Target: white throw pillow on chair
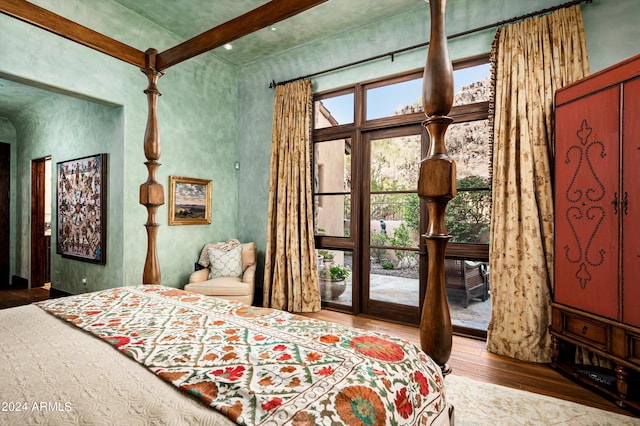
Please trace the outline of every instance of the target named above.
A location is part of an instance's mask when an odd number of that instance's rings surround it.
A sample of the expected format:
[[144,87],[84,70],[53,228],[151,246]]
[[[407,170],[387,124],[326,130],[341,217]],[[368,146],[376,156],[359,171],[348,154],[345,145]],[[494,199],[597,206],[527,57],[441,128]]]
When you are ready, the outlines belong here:
[[230,250],[222,250],[210,248],[209,247],[208,252],[210,263],[210,270],[209,279],[221,277],[241,277],[243,272],[242,265],[242,246],[239,245]]

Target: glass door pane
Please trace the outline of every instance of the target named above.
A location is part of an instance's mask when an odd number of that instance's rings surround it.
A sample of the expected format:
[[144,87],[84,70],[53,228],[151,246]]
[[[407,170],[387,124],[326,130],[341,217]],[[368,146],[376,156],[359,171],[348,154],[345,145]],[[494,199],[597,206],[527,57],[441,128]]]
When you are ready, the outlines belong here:
[[489,269],[488,262],[466,259],[445,258],[445,275],[447,292],[452,323],[455,326],[478,330],[486,330],[490,319],[491,309],[489,282]]
[[352,283],[353,255],[351,251],[339,250],[318,249],[317,251],[319,281],[321,301],[335,305],[339,305],[350,308],[353,303],[353,288]]
[[370,285],[369,298],[375,300],[399,303],[419,307],[418,245],[419,243],[418,216],[413,219],[409,217],[411,213],[408,207],[418,195],[414,193],[394,193],[382,194],[370,194],[370,230],[369,234],[370,252]]
[[314,229],[315,235],[339,237],[346,237],[350,236],[351,215],[351,138],[344,138],[314,144],[314,198],[315,208]]
[[421,156],[422,134],[418,129],[418,134],[381,137],[374,133],[369,141],[369,185],[367,199],[365,228],[367,227],[369,259],[365,285],[364,306],[367,313],[410,322],[409,318],[417,318],[420,304],[420,289],[418,251],[419,237],[419,201],[416,191]]
[[[452,124],[447,133],[447,142],[449,154],[456,162],[457,176],[457,195],[447,205],[445,220],[447,231],[452,237],[449,243],[449,247],[456,244],[479,245],[488,245],[491,213],[490,170],[489,172],[491,150],[489,140],[489,119],[485,119]],[[455,327],[486,331],[491,313],[490,285],[488,274],[488,259],[468,258],[462,256],[445,260],[446,285],[452,322]],[[473,71],[473,67],[465,70]]]
[[352,207],[353,203],[352,184],[352,137],[343,137],[314,143],[314,229],[319,283],[322,306],[346,312],[353,312],[353,301],[357,294],[352,285],[354,281],[353,270],[353,257],[354,238],[352,238]]

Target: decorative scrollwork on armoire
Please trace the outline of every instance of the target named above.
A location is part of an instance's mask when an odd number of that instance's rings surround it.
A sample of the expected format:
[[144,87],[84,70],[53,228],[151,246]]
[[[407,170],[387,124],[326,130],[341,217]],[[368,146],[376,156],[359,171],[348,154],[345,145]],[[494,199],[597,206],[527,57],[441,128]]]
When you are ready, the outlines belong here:
[[[571,230],[575,246],[564,245],[564,256],[570,263],[577,264],[575,277],[583,290],[591,279],[589,267],[597,267],[604,262],[606,252],[605,248],[600,248],[594,253],[593,243],[597,236],[601,225],[606,215],[605,209],[599,204],[605,197],[606,191],[594,168],[594,162],[606,157],[606,149],[602,142],[589,140],[593,130],[584,119],[576,132],[577,142],[566,150],[564,163],[569,167],[573,167],[573,175],[565,193],[568,207],[564,213]],[[578,234],[578,229],[589,229],[587,241]]]

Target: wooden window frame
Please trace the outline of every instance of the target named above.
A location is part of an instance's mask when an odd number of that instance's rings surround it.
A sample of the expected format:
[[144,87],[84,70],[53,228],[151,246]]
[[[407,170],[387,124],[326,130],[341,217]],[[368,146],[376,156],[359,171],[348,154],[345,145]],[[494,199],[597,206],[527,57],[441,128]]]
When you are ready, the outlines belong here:
[[[424,69],[416,69],[389,76],[368,80],[351,85],[316,93],[313,98],[314,114],[316,101],[350,93],[354,93],[354,119],[352,123],[312,130],[312,143],[324,142],[336,139],[350,138],[352,145],[352,162],[351,215],[352,219],[360,216],[361,203],[356,200],[366,189],[355,187],[362,184],[362,171],[352,166],[359,161],[355,156],[359,155],[364,136],[367,132],[421,124],[426,118],[422,112],[366,120],[366,90],[423,77]],[[449,243],[445,254],[449,258],[483,261],[489,261],[489,244]],[[453,106],[449,116],[454,119],[454,123],[461,123],[489,119],[489,100],[470,104]],[[348,250],[354,252],[361,236],[357,227],[353,226],[348,237],[324,236],[315,235],[316,248],[321,249]],[[475,66],[489,63],[489,54],[482,54],[453,62],[454,71]],[[340,305],[329,303],[328,308],[351,313],[360,313],[359,298],[354,296],[351,310],[346,311]],[[473,330],[463,330],[464,334],[477,336],[477,332]],[[358,278],[353,276],[353,282]]]

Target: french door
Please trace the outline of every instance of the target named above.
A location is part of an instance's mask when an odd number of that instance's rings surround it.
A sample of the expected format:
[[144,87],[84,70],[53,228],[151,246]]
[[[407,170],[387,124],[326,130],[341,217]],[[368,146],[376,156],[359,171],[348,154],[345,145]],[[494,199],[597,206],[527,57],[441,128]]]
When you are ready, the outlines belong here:
[[362,206],[359,219],[362,253],[361,264],[361,284],[362,314],[418,325],[420,318],[420,310],[425,291],[424,284],[420,278],[426,262],[421,260],[419,249],[420,235],[423,231],[420,222],[421,216],[421,204],[417,195],[419,163],[426,150],[425,132],[420,125],[416,125],[366,132],[363,136],[362,152],[363,168],[361,190]]
[[[422,203],[416,194],[419,162],[426,152],[427,134],[420,124],[425,118],[420,100],[423,69],[363,82],[314,95],[314,115],[313,140],[315,239],[321,275],[326,277],[320,283],[324,308],[418,325],[426,287],[426,253],[419,253],[418,237],[426,232],[426,203]],[[488,259],[489,228],[491,211],[490,174],[491,155],[489,118],[490,92],[490,69],[488,55],[482,55],[453,63],[456,83],[454,105],[450,114],[455,122],[447,130],[447,149],[457,168],[457,196],[448,203],[444,222],[451,237],[446,249],[445,274],[453,326],[462,333],[483,336],[486,332],[491,310]],[[346,279],[332,279],[348,271]]]
[[[419,235],[425,231],[421,222],[421,203],[416,193],[420,160],[426,151],[426,133],[420,124],[416,124],[387,129],[366,131],[353,138],[337,138],[315,144],[316,167],[314,172],[316,213],[315,220],[321,295],[323,305],[343,311],[411,324],[418,324],[426,286],[421,278],[426,262],[419,252]],[[339,283],[330,279],[333,272],[339,272],[339,268],[348,269],[348,277]]]

